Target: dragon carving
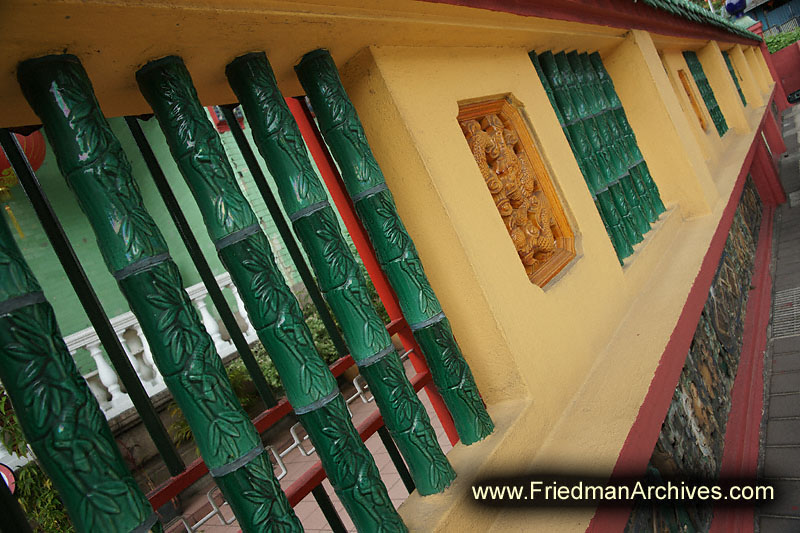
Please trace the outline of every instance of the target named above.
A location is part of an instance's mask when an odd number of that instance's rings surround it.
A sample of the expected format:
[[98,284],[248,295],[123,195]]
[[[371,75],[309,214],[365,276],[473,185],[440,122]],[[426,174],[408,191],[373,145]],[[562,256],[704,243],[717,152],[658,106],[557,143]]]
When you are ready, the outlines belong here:
[[461,126],[473,155],[529,277],[533,278],[535,271],[555,253],[556,245],[553,229],[556,225],[550,202],[542,189],[518,135],[511,125],[496,114],[488,114],[482,117],[462,121]]

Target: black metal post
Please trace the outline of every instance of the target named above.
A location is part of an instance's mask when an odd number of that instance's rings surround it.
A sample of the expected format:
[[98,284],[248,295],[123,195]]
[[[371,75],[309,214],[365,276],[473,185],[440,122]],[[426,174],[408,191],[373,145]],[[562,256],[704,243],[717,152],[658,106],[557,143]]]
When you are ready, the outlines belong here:
[[32,205],[43,228],[63,268],[108,356],[149,434],[165,463],[170,474],[174,476],[185,470],[185,465],[160,419],[127,356],[78,259],[67,237],[40,184],[12,133],[5,129],[0,129],[0,144]]
[[386,426],[382,425],[378,430],[378,434],[406,488],[410,494],[416,488],[410,473]]
[[0,514],[3,518],[0,521],[0,532],[5,533],[32,533],[32,530],[23,510],[14,496],[6,484],[0,479]]
[[333,533],[347,533],[347,530],[335,509],[330,498],[322,485],[317,485],[312,490],[312,494],[323,513],[331,528]]
[[207,261],[204,256],[196,239],[158,162],[136,117],[129,116],[125,119],[151,175],[194,264],[239,354],[253,381],[259,395],[268,407],[276,406],[275,397],[245,339]]
[[313,303],[319,312],[324,325],[333,342],[340,357],[348,355],[348,349],[330,313],[313,276],[308,266],[276,200],[269,186],[257,160],[232,110],[235,105],[220,106],[220,107],[257,187],[262,196],[271,215]]

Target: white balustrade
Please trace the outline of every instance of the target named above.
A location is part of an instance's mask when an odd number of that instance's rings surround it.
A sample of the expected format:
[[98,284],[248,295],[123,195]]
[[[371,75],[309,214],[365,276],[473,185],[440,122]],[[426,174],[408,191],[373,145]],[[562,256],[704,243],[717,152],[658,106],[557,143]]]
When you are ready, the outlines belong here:
[[243,301],[240,296],[236,287],[232,281],[225,286],[230,289],[233,294],[237,306],[237,310],[244,323],[246,328],[243,332],[245,337],[248,342],[253,342],[257,337],[257,333],[251,323]]
[[142,331],[141,325],[137,322],[132,327],[134,332],[141,345],[142,357],[145,363],[149,368],[152,374],[151,383],[153,386],[158,387],[159,385],[164,386],[163,378],[154,362],[151,350],[148,342]]
[[121,390],[117,375],[113,369],[105,359],[102,352],[99,341],[91,343],[87,347],[88,351],[95,362],[99,377],[101,382],[111,397],[110,401],[111,405],[121,402],[126,395]]
[[[99,338],[93,328],[89,327],[66,337],[65,340],[70,353],[74,355],[78,350],[87,350],[94,361],[97,369],[83,376],[109,420],[133,406],[128,394],[124,392],[116,372],[104,357]],[[152,396],[166,389],[163,378],[155,364],[150,347],[136,318],[131,312],[126,312],[109,320],[130,362],[148,394]],[[206,329],[214,342],[218,354],[223,358],[227,358],[236,352],[235,346],[222,338],[219,324],[208,309],[205,299],[209,293],[201,282],[186,289],[187,293],[200,314]],[[256,338],[255,330],[250,323],[242,301],[234,286],[228,272],[215,277],[220,288],[231,290],[237,305],[237,310],[246,327],[245,336],[248,342],[253,342]]]

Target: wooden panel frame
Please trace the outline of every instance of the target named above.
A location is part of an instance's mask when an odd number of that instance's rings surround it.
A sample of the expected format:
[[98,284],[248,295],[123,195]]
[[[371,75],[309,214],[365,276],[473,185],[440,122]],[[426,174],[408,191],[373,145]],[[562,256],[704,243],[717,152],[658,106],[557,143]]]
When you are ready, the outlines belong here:
[[699,105],[697,98],[685,70],[679,68],[678,75],[680,80],[689,99],[703,131],[708,132],[708,124],[704,117],[702,110]]
[[[481,150],[487,148],[476,141],[470,141],[469,123],[487,121],[490,116],[499,117],[505,131],[511,130],[518,140],[512,148],[516,147],[515,155],[523,155],[525,159],[519,158],[519,163],[524,166],[526,159],[539,186],[527,194],[520,186],[513,191],[525,198],[521,204],[530,207],[528,201],[535,198],[535,203],[542,206],[540,213],[550,210],[549,230],[553,233],[553,251],[543,250],[538,246],[521,250],[519,232],[514,235],[510,221],[515,211],[523,206],[513,207],[503,191],[492,193],[492,187],[487,180],[487,185],[511,238],[514,243],[530,281],[542,288],[576,257],[574,235],[551,177],[535,145],[532,134],[518,104],[510,94],[503,97],[459,102],[458,120],[479,167],[482,167],[481,157],[486,168],[482,168],[482,174],[494,172],[482,155],[475,152],[479,145]],[[541,234],[546,232],[539,223],[534,229],[540,230],[538,242],[549,240]],[[528,221],[533,214],[533,210],[528,208],[525,215]],[[512,212],[504,216],[502,211],[510,208]],[[547,202],[543,202],[537,192],[541,192]],[[480,127],[484,139],[490,138]],[[533,264],[525,263],[531,261],[536,257]]]

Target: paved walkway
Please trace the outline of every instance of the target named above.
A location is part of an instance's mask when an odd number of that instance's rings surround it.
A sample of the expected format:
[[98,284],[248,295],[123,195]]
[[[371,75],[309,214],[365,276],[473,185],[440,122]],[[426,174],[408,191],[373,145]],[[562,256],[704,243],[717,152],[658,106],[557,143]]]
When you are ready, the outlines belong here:
[[800,533],[800,141],[800,104],[787,111],[783,118],[783,132],[788,151],[780,162],[781,181],[791,200],[777,209],[773,267],[774,288],[772,322],[765,366],[765,408],[761,439],[762,460],[760,465],[762,476],[775,486],[778,500],[762,506],[756,520],[756,529],[762,533]]

